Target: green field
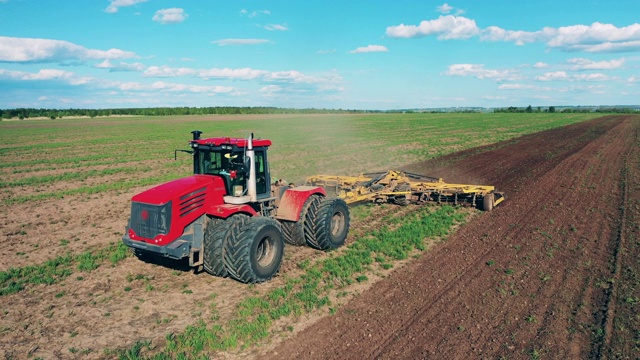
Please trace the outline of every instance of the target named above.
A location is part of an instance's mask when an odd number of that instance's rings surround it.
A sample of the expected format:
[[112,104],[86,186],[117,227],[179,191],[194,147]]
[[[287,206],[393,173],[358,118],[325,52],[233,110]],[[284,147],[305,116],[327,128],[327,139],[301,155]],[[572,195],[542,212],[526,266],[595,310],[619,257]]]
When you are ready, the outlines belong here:
[[[204,132],[204,137],[224,136],[244,137],[253,132],[256,137],[272,139],[273,145],[269,154],[273,178],[283,178],[288,181],[301,182],[306,176],[319,173],[354,175],[393,168],[465,149],[594,118],[597,114],[375,114],[371,115],[294,115],[226,116],[139,117],[13,121],[0,121],[0,187],[5,204],[77,194],[92,194],[154,184],[189,174],[192,170],[190,156],[179,152],[178,161],[173,161],[173,150],[186,148],[191,136],[190,131],[197,129]],[[61,183],[69,186],[52,186]]]

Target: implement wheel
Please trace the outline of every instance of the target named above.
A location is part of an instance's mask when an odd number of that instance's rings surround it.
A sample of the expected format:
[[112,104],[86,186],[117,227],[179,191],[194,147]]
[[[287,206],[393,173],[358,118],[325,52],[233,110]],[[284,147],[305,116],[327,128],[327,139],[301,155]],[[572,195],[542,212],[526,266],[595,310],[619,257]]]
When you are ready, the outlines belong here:
[[486,194],[483,198],[483,210],[486,211],[490,211],[493,209],[494,205],[494,194],[492,193],[488,193],[490,194]]
[[[404,206],[408,206],[411,202],[411,195],[407,196],[408,195],[397,195],[392,198],[392,202],[397,205]],[[410,184],[404,183],[397,185],[393,190],[393,192],[406,192],[411,191],[411,187]]]
[[205,231],[203,244],[204,248],[204,253],[203,264],[206,271],[214,276],[227,277],[228,274],[223,262],[226,242],[231,237],[236,237],[240,228],[244,225],[250,216],[243,214],[235,214],[226,219],[210,218],[207,227]]
[[284,242],[280,224],[272,218],[260,216],[249,218],[236,236],[227,238],[224,254],[224,264],[230,277],[244,283],[257,283],[267,281],[276,274],[281,264],[284,251]]
[[312,236],[314,216],[315,215],[319,204],[322,199],[322,197],[318,195],[311,195],[304,204],[301,211],[299,220],[295,222],[291,221],[281,221],[284,238],[284,241],[289,244],[297,246],[302,246],[307,244],[307,238]]
[[313,232],[314,236],[307,239],[309,245],[317,249],[324,250],[330,250],[335,249],[343,245],[346,239],[348,233],[350,217],[348,208],[345,201],[339,198],[324,198],[319,205],[315,217]]

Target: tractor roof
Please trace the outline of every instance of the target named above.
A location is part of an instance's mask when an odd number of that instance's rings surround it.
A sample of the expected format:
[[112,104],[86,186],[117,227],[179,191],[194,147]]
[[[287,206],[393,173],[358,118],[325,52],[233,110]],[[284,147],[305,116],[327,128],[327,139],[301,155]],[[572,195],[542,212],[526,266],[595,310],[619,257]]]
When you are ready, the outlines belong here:
[[[248,143],[247,139],[241,138],[224,138],[220,137],[218,138],[208,138],[196,140],[191,141],[191,143],[197,143],[201,145],[219,146],[223,145],[234,145],[240,148],[246,148]],[[253,147],[269,146],[273,143],[269,140],[265,139],[253,139],[252,143]]]

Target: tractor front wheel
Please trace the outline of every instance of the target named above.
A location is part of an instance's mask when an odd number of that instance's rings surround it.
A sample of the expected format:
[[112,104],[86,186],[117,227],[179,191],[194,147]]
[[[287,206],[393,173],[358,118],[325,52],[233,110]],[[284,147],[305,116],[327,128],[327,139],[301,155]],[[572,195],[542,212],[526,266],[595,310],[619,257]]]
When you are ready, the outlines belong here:
[[276,274],[280,267],[284,252],[284,242],[280,224],[275,219],[259,216],[250,218],[239,231],[237,236],[227,238],[224,254],[224,264],[230,276],[243,283],[259,283],[268,280]]
[[203,264],[206,271],[214,276],[227,277],[228,274],[223,261],[224,257],[225,245],[229,238],[236,237],[240,229],[248,220],[249,216],[242,214],[236,214],[226,219],[210,218],[207,227],[205,231],[203,244],[204,252]]

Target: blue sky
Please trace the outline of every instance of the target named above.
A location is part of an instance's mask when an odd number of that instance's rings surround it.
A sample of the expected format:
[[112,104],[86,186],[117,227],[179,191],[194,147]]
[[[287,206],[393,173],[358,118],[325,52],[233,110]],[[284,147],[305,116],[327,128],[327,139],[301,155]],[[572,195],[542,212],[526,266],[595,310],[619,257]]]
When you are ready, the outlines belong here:
[[483,107],[640,104],[640,0],[544,0],[384,1],[331,0],[265,1],[169,0],[0,0],[0,108],[32,107],[39,108],[100,108],[178,106],[268,106],[303,108],[388,109],[479,106]]

